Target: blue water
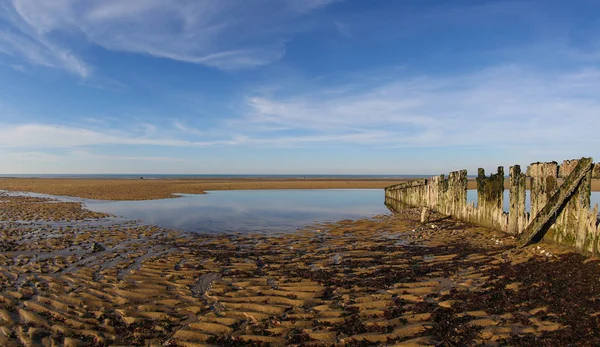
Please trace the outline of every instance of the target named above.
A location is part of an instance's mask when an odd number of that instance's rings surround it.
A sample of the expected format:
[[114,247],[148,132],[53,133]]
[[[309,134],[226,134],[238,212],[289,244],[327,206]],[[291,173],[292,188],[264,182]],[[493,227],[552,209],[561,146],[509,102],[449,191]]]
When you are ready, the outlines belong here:
[[84,200],[86,207],[92,211],[103,212],[168,228],[200,233],[247,232],[291,232],[310,224],[354,218],[361,218],[390,213],[384,205],[384,191],[380,189],[329,189],[325,190],[259,190],[237,191],[211,191],[203,195],[183,194],[180,198],[144,201],[112,201]]
[[[473,202],[477,204],[478,199],[476,190],[467,190],[467,202]],[[600,204],[600,192],[591,192],[591,208],[593,208],[595,204]],[[504,211],[507,212],[509,211],[509,190],[504,190]],[[530,210],[530,192],[528,189],[526,192],[526,211],[529,212]]]

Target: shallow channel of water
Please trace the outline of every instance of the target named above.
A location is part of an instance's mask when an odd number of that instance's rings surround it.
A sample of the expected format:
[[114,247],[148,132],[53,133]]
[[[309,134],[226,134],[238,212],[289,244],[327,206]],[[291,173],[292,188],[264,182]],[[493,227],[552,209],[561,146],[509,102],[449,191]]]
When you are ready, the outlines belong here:
[[[59,197],[30,193],[25,195],[44,197],[53,197],[63,201],[71,201],[82,202],[88,210],[107,213],[130,220],[139,220],[145,223],[167,228],[199,233],[264,232],[292,232],[307,225],[349,219],[363,218],[390,213],[384,204],[384,191],[380,189],[320,189],[318,190],[260,190],[230,191],[210,191],[205,194],[181,194],[180,198],[139,201],[115,201],[89,200],[77,198]],[[468,201],[477,203],[477,190],[468,190],[467,195]],[[593,205],[600,202],[600,192],[592,192],[591,199]],[[504,209],[508,212],[509,200],[509,190],[504,191]],[[528,212],[530,206],[529,191],[527,191],[526,206]]]
[[380,189],[326,189],[322,190],[258,190],[236,191],[211,191],[206,194],[181,194],[181,198],[141,201],[113,201],[83,200],[87,209],[98,212],[103,212],[168,228],[201,233],[244,232],[291,232],[310,224],[348,219],[360,218],[389,213],[384,204],[384,191]]

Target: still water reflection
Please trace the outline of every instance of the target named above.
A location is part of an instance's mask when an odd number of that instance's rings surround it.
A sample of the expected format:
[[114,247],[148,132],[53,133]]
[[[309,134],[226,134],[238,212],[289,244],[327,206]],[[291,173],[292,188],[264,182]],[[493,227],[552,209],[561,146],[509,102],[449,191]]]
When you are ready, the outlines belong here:
[[328,190],[262,190],[240,191],[212,191],[202,195],[182,194],[180,198],[148,201],[85,201],[86,208],[94,211],[107,213],[131,219],[138,219],[147,223],[169,228],[201,233],[238,232],[279,232],[294,231],[309,224],[352,218],[361,218],[379,214],[389,213],[384,204],[384,193],[382,189],[332,189]]

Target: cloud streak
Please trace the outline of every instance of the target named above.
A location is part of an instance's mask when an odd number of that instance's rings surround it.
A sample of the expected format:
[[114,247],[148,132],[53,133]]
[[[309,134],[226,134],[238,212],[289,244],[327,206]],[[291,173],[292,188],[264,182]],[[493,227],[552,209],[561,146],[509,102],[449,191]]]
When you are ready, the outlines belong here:
[[600,110],[600,103],[596,96],[600,91],[600,73],[595,69],[582,69],[569,72],[551,73],[524,67],[510,66],[501,66],[463,75],[442,77],[400,77],[394,81],[381,84],[365,90],[343,87],[340,93],[331,93],[331,87],[321,88],[321,93],[316,89],[309,93],[287,97],[250,97],[247,101],[249,113],[242,123],[247,127],[299,129],[313,133],[348,134],[359,129],[363,131],[382,129],[389,135],[378,138],[383,145],[411,147],[476,146],[484,145],[499,146],[505,144],[529,146],[560,145],[578,146],[582,144],[599,145],[600,140],[595,134],[595,130],[600,124],[600,119],[595,116]]
[[91,69],[83,60],[61,45],[64,38],[81,39],[110,50],[138,53],[227,70],[258,67],[279,60],[285,53],[285,41],[297,31],[298,23],[309,14],[338,0],[314,0],[300,1],[260,0],[239,2],[210,0],[174,0],[170,1],[154,0],[0,0],[0,19],[9,24],[10,30],[0,31],[0,52],[15,57],[21,58],[33,65],[60,68],[85,78],[92,73]]
[[[314,85],[310,92],[293,94],[283,90],[289,96],[257,95],[240,100],[246,107],[238,114],[211,125],[203,124],[201,133],[192,118],[187,118],[185,123],[172,118],[159,120],[155,123],[142,118],[81,119],[81,123],[57,124],[33,122],[0,124],[0,155],[15,172],[34,171],[35,163],[43,163],[43,170],[61,173],[62,163],[69,163],[93,172],[107,170],[99,164],[89,168],[87,163],[110,163],[110,172],[125,171],[130,172],[159,170],[167,167],[174,172],[204,170],[198,163],[211,162],[211,170],[237,170],[246,173],[254,155],[280,149],[306,149],[318,157],[320,151],[339,153],[343,159],[355,150],[362,153],[354,167],[356,172],[394,171],[401,165],[364,157],[364,150],[379,158],[397,154],[400,160],[417,152],[428,172],[435,172],[449,166],[459,168],[469,163],[467,157],[474,153],[486,153],[477,161],[478,166],[486,163],[499,164],[503,157],[526,164],[532,160],[551,160],[592,154],[600,145],[597,130],[600,126],[600,102],[597,97],[600,92],[600,69],[582,68],[559,72],[540,71],[523,66],[501,66],[465,74],[441,77],[425,76],[400,76],[361,88],[363,78],[337,85]],[[240,153],[238,158],[223,153],[231,152]],[[364,161],[371,163],[368,170],[361,166]],[[432,155],[438,166],[432,167]]]
[[22,59],[31,65],[63,69],[73,74],[86,78],[90,76],[92,72],[92,68],[78,58],[69,51],[58,47],[41,37],[36,39],[26,35],[5,31],[0,31],[0,52],[13,57]]
[[[336,86],[315,86],[311,92],[284,97],[262,95],[249,97],[243,101],[246,105],[239,114],[198,130],[194,125],[172,120],[165,124],[155,124],[139,119],[115,125],[108,121],[94,122],[84,119],[80,125],[41,124],[33,122],[21,124],[4,124],[0,129],[0,146],[23,148],[68,148],[117,145],[189,148],[231,146],[246,146],[278,148],[350,145],[361,145],[385,147],[433,147],[488,146],[492,148],[522,147],[531,150],[554,148],[586,148],[600,145],[596,132],[600,125],[600,102],[597,97],[600,92],[600,71],[594,68],[576,69],[569,72],[541,72],[531,68],[512,66],[501,66],[467,74],[434,78],[426,76],[399,76],[393,81],[386,80],[362,90],[345,84],[339,87],[339,92],[332,93]],[[361,78],[357,77],[356,85],[360,85]]]
[[78,127],[49,124],[43,124],[31,123],[33,124],[11,125],[4,125],[0,131],[0,147],[46,148],[48,147],[59,148],[67,148],[91,146],[122,145],[141,146],[192,147],[197,147],[217,145],[225,145],[233,142],[230,141],[212,141],[198,142],[183,140],[167,137],[162,137],[139,135],[133,132],[122,132],[110,129],[100,131]]
[[[368,143],[377,142],[390,134],[380,131],[364,131],[340,134],[321,134],[269,137],[254,137],[238,134],[211,140],[196,141],[183,139],[192,132],[198,136],[197,130],[189,128],[178,129],[176,122],[175,128],[181,131],[177,135],[170,131],[150,131],[151,135],[139,135],[139,131],[125,132],[112,129],[96,130],[82,127],[47,124],[30,123],[18,125],[4,125],[0,131],[0,147],[13,148],[57,148],[70,149],[88,147],[98,147],[115,145],[126,146],[148,146],[190,148],[224,146],[256,146],[299,147],[318,144],[345,143]],[[142,124],[142,132],[147,132],[148,124]]]

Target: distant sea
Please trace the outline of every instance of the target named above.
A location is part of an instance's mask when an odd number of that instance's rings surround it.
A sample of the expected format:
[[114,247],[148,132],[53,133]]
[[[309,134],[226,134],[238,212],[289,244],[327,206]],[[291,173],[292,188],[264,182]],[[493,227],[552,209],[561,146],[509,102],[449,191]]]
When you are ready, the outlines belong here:
[[145,179],[399,179],[422,178],[428,178],[433,175],[365,175],[343,174],[0,174],[0,178],[9,178],[13,177],[20,178],[77,178],[100,179],[139,179],[142,177]]

